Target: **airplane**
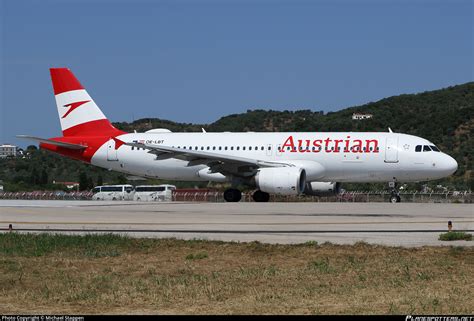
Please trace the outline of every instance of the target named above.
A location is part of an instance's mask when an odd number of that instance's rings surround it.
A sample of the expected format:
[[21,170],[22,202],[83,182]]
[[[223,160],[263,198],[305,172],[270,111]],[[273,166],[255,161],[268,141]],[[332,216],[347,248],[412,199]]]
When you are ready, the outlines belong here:
[[63,136],[46,139],[22,134],[16,137],[38,141],[41,148],[74,159],[107,169],[148,178],[182,181],[200,181],[227,182],[232,186],[224,191],[224,198],[228,203],[241,201],[242,194],[238,186],[246,185],[255,188],[252,199],[257,202],[268,202],[271,194],[288,195],[335,195],[341,192],[341,182],[388,182],[391,189],[390,203],[401,202],[397,186],[400,182],[412,182],[434,180],[449,176],[457,170],[458,164],[452,157],[442,152],[431,142],[420,137],[388,131],[384,132],[205,132],[172,132],[166,129],[154,129],[141,133],[127,133],[114,127],[69,68],[51,68],[50,72]]

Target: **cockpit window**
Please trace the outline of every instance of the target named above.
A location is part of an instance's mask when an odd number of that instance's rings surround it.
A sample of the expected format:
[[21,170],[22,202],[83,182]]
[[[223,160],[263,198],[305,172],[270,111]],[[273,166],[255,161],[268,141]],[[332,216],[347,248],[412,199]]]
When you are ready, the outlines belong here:
[[430,147],[428,145],[424,145],[423,148],[423,152],[427,152],[431,151]]
[[430,145],[431,149],[436,152],[440,152],[440,151],[436,146],[432,145]]
[[422,145],[417,145],[415,148],[415,152],[421,152],[422,149]]

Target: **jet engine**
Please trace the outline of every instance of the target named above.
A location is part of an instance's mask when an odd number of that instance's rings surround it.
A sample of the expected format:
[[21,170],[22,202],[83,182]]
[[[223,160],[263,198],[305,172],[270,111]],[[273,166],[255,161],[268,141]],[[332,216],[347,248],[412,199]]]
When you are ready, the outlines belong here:
[[304,194],[314,196],[329,196],[338,195],[341,191],[341,183],[335,182],[308,182],[305,187]]
[[255,177],[256,186],[262,191],[272,194],[289,195],[296,195],[301,193],[304,191],[306,183],[306,174],[305,169],[293,167],[279,167],[277,168],[263,168],[259,170]]

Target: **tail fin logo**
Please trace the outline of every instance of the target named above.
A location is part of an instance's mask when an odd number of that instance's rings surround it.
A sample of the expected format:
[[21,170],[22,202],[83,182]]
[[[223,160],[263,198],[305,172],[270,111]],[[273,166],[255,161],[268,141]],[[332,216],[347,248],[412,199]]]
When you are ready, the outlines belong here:
[[90,100],[84,100],[86,101],[81,101],[68,104],[63,106],[64,107],[69,108],[69,110],[60,118],[64,118],[66,117],[74,110],[84,104],[90,102]]

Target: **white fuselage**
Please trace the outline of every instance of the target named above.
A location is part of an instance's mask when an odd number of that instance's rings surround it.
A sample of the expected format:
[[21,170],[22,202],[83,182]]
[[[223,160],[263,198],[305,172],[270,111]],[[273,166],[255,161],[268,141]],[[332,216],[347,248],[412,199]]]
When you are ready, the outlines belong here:
[[[433,146],[434,144],[420,137],[396,133],[316,132],[260,133],[255,132],[237,133],[163,133],[134,133],[119,135],[119,139],[128,142],[135,141],[189,150],[189,149],[223,155],[235,156],[266,161],[289,163],[306,168],[307,181],[336,182],[380,182],[395,181],[404,182],[432,180],[448,176],[457,169],[457,162],[445,153],[433,151],[415,151],[415,146]],[[115,142],[111,139],[99,148],[92,158],[91,163],[97,166],[129,174],[170,180],[193,181],[227,181],[232,179],[219,173],[207,174],[207,165],[190,163],[189,161],[173,158],[158,160],[156,155],[145,149],[124,145],[115,150]]]

